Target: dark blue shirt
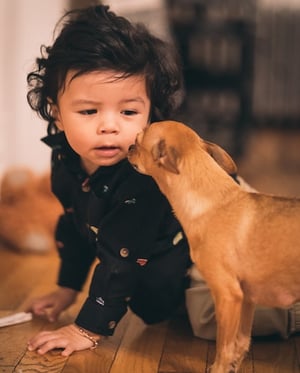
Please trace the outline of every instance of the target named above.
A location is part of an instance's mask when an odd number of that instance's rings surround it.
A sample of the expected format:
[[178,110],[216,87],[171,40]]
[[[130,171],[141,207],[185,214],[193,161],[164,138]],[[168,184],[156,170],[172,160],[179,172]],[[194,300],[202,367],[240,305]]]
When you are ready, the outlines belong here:
[[128,306],[147,323],[159,322],[171,316],[184,298],[184,292],[187,282],[186,272],[190,262],[187,242],[181,227],[174,215],[168,202],[152,178],[135,171],[126,159],[112,166],[102,166],[89,177],[81,167],[79,156],[69,147],[63,132],[42,139],[52,148],[52,189],[64,208],[64,213],[60,218],[57,226],[56,237],[61,262],[58,280],[59,285],[81,291],[92,263],[98,257],[98,262],[93,275],[88,296],[76,320],[76,324],[95,333],[103,335],[111,335],[119,321],[126,312]]

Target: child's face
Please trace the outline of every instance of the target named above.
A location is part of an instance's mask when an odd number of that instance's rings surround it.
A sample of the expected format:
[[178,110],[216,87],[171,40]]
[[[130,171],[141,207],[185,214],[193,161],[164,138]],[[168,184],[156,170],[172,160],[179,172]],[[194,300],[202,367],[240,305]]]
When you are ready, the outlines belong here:
[[90,175],[100,166],[107,166],[115,164],[127,156],[128,147],[134,143],[136,135],[148,125],[151,104],[146,91],[145,77],[138,76],[116,79],[117,73],[110,71],[89,73],[79,76],[72,80],[73,71],[67,74],[65,87],[61,91],[58,97],[58,107],[53,107],[53,111],[56,115],[56,124],[60,130],[64,131],[69,144],[80,157],[84,168]]

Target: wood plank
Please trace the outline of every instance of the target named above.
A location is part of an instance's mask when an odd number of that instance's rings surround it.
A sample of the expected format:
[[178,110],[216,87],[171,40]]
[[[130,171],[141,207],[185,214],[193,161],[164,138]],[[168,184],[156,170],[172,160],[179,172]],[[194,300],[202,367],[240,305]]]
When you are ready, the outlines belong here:
[[299,362],[297,355],[295,341],[293,336],[287,340],[283,340],[278,337],[272,337],[268,338],[257,338],[252,346],[254,363],[254,369],[255,373],[300,373]]
[[[1,315],[4,315],[3,308],[11,308],[9,313],[13,313],[24,310],[24,304],[28,299],[41,293],[42,290],[49,291],[52,285],[53,279],[50,272],[57,264],[54,259],[50,257],[28,256],[23,256],[19,258],[20,263],[23,263],[22,269],[13,274],[9,274],[8,280],[1,283]],[[8,366],[16,366],[27,353],[27,342],[30,337],[38,332],[45,327],[48,322],[42,319],[35,318],[35,319],[27,323],[6,327],[0,329],[0,363],[1,367]],[[7,257],[7,253],[1,253],[2,259]],[[5,260],[1,262],[1,267],[4,267]],[[17,302],[12,298],[17,295]],[[10,287],[17,290],[9,291]],[[29,274],[30,272],[30,280],[28,281]],[[39,267],[36,264],[41,263]],[[18,270],[21,267],[17,266]],[[45,272],[45,267],[48,270]]]
[[158,371],[158,367],[164,344],[167,330],[167,322],[157,324],[149,326],[145,325],[142,320],[133,314],[132,314],[130,322],[125,333],[116,357],[111,368],[110,373],[154,373]]
[[0,366],[0,373],[11,373],[15,372],[14,369],[16,367],[10,366]]
[[10,250],[11,249],[5,248],[0,242],[0,253],[1,257],[5,258],[5,261],[0,264],[1,269],[0,274],[0,279],[1,283],[5,278],[6,280],[7,276],[13,272],[17,271],[19,263],[21,258],[26,258],[26,255],[17,254],[17,253]]
[[[43,277],[50,278],[54,283],[56,275],[54,269],[57,265],[51,256],[45,256],[29,255],[21,258],[17,266],[11,271],[7,277],[2,280],[0,296],[0,309],[16,309],[21,304],[32,288],[36,286]],[[1,268],[5,266],[5,262],[1,264]]]
[[68,358],[61,356],[60,350],[56,350],[46,353],[48,354],[40,355],[35,352],[31,352],[27,351],[23,358],[21,363],[16,367],[16,372],[29,373],[61,373],[62,370]]
[[[45,321],[37,319],[23,324],[15,325],[3,328],[0,329],[0,363],[1,367],[6,366],[13,366],[15,367],[25,354],[27,350],[27,342],[29,338],[43,328]],[[17,305],[27,298],[30,287],[24,286],[27,281],[28,276],[22,277],[26,274],[31,273],[33,283],[31,285],[35,290],[34,283],[39,283],[38,281],[39,277],[36,277],[37,273],[40,274],[40,270],[37,271],[35,266],[31,268],[31,264],[36,264],[36,260],[27,263],[27,258],[22,257],[19,260],[24,263],[23,269],[25,269],[25,262],[29,267],[24,271],[19,271],[13,275],[9,274],[9,280],[1,283],[1,316],[17,312],[24,309],[18,309]],[[41,284],[45,281],[49,281],[48,276],[42,276]],[[17,294],[18,301],[14,301],[13,297]],[[3,309],[12,309],[5,313]],[[18,290],[9,291],[10,287]],[[3,260],[1,266],[2,268],[6,260]],[[49,268],[47,259],[43,262],[47,263],[47,268]],[[7,258],[6,252],[4,257]]]
[[207,341],[202,340],[193,336],[192,333],[189,322],[186,315],[180,315],[173,318],[170,322],[166,338],[166,341],[161,361],[158,372],[161,373],[183,373],[185,372],[194,373],[204,372],[206,368],[207,362],[208,345]]
[[7,327],[1,328],[0,333],[0,366],[16,366],[25,354],[27,350],[27,341],[31,335],[39,330],[41,326],[31,321],[26,323]]

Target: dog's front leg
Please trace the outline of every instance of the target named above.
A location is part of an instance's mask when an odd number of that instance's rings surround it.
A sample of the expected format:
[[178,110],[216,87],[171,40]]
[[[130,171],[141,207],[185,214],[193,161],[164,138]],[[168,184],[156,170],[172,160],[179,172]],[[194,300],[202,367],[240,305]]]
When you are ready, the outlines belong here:
[[215,308],[217,324],[216,358],[214,363],[211,368],[211,373],[233,373],[237,371],[235,366],[237,361],[236,348],[237,337],[239,329],[241,317],[243,298],[242,292],[238,284],[231,286],[231,289],[220,287],[218,292],[212,291],[215,302]]
[[236,349],[235,353],[236,357],[236,369],[238,370],[243,360],[243,359],[249,348],[251,339],[251,333],[254,315],[255,309],[255,305],[251,302],[244,300],[242,306],[240,323],[237,337],[236,342]]

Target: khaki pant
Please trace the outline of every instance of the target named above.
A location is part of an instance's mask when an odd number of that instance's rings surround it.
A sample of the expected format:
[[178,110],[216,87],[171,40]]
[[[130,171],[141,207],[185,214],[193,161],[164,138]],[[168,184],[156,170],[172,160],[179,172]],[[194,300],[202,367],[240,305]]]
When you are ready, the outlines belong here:
[[[216,324],[213,301],[209,289],[198,270],[194,266],[191,272],[191,285],[186,291],[186,306],[193,332],[195,336],[210,340],[216,340]],[[258,306],[255,313],[252,335],[254,336],[279,335],[286,339],[293,333],[300,331],[300,303],[296,303],[291,309],[283,309],[262,307]]]

